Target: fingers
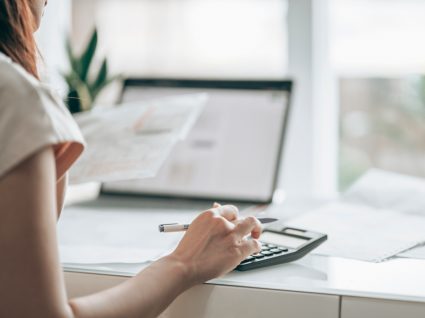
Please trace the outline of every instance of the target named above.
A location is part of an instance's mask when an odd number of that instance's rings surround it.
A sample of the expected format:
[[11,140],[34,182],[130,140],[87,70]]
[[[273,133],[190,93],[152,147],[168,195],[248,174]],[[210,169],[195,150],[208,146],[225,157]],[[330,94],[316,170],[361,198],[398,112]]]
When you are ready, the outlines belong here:
[[261,251],[261,243],[256,239],[245,239],[243,244],[241,246],[241,250],[244,258],[245,258],[250,255],[258,253]]
[[235,232],[242,237],[251,234],[252,238],[257,239],[260,237],[262,230],[262,226],[258,219],[252,216],[248,216],[250,217],[247,217],[237,224],[236,229],[235,227]]
[[238,211],[237,207],[236,207],[232,205],[221,205],[217,203],[214,203],[213,207],[212,211],[213,210],[226,219],[226,220],[231,221],[237,220],[239,215],[239,211]]

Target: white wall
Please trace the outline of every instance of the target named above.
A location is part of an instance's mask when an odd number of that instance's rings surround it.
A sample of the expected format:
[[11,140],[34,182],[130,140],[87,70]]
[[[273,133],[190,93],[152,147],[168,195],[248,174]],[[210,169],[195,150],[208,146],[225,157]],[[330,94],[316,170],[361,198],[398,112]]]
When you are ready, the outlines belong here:
[[67,69],[68,65],[66,56],[65,45],[66,36],[69,32],[71,13],[71,0],[54,0],[48,2],[41,24],[40,28],[36,33],[36,40],[42,56],[43,61],[41,63],[41,72],[42,79],[51,83],[60,93],[64,93],[66,90],[66,86],[61,76],[61,72]]

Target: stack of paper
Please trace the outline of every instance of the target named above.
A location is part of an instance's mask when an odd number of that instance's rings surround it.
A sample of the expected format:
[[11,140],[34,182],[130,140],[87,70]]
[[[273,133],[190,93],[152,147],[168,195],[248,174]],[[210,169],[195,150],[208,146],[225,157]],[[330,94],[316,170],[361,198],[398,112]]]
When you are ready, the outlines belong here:
[[109,110],[93,111],[76,115],[76,120],[82,131],[88,145],[86,150],[70,171],[70,183],[76,183],[98,181],[102,182],[146,178],[155,176],[176,142],[184,138],[198,118],[207,100],[206,94],[190,94],[122,105]]
[[314,251],[319,254],[344,257],[375,262],[379,262],[394,256],[399,255],[414,257],[419,255],[425,257],[424,248],[414,253],[410,252],[399,254],[403,252],[425,243],[425,180],[376,170],[372,170],[364,176],[338,201],[311,212],[288,222],[288,225],[328,233],[328,240]]

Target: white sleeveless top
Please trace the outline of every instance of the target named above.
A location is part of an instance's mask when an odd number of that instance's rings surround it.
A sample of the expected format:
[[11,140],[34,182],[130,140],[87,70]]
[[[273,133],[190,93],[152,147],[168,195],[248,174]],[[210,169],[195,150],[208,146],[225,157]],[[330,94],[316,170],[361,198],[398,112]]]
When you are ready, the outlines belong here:
[[50,145],[54,148],[56,163],[57,179],[61,178],[80,155],[84,148],[84,139],[76,123],[60,98],[49,87],[42,83],[5,55],[0,52],[0,178],[2,178],[6,173],[24,160],[43,148]]

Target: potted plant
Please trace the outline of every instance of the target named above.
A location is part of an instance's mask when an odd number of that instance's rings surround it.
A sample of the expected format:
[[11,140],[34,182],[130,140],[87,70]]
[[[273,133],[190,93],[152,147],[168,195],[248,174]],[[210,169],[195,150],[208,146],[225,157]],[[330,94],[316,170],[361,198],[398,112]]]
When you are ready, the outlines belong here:
[[106,58],[104,58],[98,69],[94,71],[92,62],[97,49],[98,35],[97,29],[95,28],[86,47],[84,49],[81,55],[77,56],[73,51],[69,38],[67,39],[66,44],[67,54],[70,65],[70,70],[63,75],[68,86],[68,92],[65,102],[71,113],[76,113],[89,110],[93,107],[96,98],[103,88],[119,77],[108,77],[108,63]]

